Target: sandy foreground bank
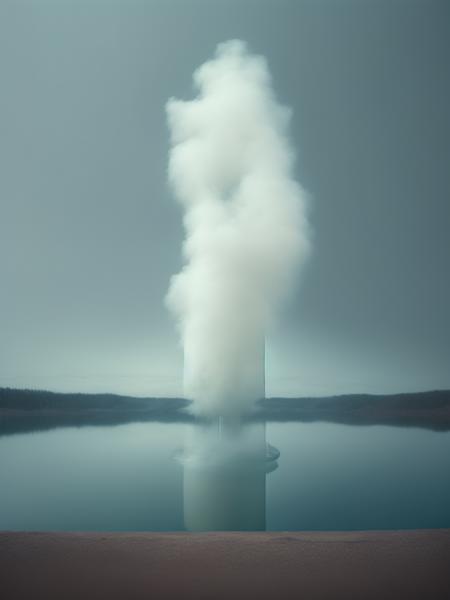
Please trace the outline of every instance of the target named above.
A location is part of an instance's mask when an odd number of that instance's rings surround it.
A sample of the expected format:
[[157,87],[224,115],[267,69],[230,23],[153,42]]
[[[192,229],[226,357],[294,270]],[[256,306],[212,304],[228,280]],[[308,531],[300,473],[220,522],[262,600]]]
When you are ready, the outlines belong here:
[[211,533],[201,534],[179,533],[0,533],[0,596],[6,600],[19,598],[36,599],[143,599],[192,598],[212,600],[226,598],[270,599],[291,598],[310,600],[319,599],[363,599],[367,598],[450,599],[450,529],[389,532],[289,532]]

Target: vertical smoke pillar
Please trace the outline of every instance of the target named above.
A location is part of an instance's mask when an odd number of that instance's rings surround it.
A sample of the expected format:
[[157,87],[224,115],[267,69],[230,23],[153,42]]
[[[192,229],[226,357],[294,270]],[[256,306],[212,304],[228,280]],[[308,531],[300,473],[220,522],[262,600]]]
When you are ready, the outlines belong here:
[[183,248],[184,266],[181,272],[172,278],[167,301],[178,322],[184,352],[185,368],[184,379],[185,395],[193,400],[193,412],[208,417],[237,418],[253,410],[256,401],[265,396],[264,338],[289,287],[296,269],[308,253],[309,245],[305,195],[292,176],[293,153],[287,138],[290,111],[277,103],[272,90],[270,77],[264,57],[250,55],[244,43],[232,41],[218,46],[215,58],[201,66],[193,75],[199,96],[191,101],[168,100],[167,112],[171,138],[169,181],[184,210],[185,239]]

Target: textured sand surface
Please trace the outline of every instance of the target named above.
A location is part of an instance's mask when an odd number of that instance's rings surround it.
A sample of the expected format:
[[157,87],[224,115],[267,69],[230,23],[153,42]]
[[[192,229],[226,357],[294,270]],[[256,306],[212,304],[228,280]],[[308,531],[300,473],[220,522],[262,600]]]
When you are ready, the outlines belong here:
[[310,600],[319,599],[394,599],[450,599],[450,529],[390,532],[362,532],[214,533],[200,534],[178,533],[0,533],[0,595],[4,600],[24,598],[31,599],[144,599],[191,598],[212,600],[226,598],[270,599],[290,598]]

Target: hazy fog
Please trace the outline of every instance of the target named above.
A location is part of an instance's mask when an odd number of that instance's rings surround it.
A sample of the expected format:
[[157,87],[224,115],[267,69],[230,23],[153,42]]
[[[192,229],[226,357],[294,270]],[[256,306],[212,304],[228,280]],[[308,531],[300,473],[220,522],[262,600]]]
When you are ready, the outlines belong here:
[[267,341],[267,394],[314,394],[357,391],[382,392],[450,387],[450,288],[448,274],[449,243],[450,13],[447,2],[233,0],[201,1],[3,1],[0,5],[0,70],[2,74],[0,102],[0,385],[112,391],[145,394],[179,394],[181,389],[182,359],[172,321],[163,303],[171,275],[181,269],[182,215],[167,186],[168,131],[163,107],[169,97],[192,99],[191,73],[212,55],[217,43],[233,38],[246,39],[252,52],[266,56],[280,102],[293,108],[292,144],[298,151],[296,175],[312,197],[313,253],[290,305],[281,316],[278,332]]

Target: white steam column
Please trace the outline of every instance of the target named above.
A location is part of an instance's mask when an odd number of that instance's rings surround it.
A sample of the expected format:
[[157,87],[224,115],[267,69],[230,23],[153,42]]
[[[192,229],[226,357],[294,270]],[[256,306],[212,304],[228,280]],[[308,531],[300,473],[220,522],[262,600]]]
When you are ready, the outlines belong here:
[[192,401],[192,412],[206,424],[194,427],[184,453],[184,504],[186,528],[196,530],[223,529],[265,529],[265,478],[269,463],[273,465],[278,452],[266,445],[264,424],[243,425],[244,419],[256,411],[257,401],[265,397],[265,334],[271,326],[282,301],[291,288],[298,268],[308,255],[309,239],[305,194],[293,176],[294,154],[287,137],[291,111],[277,103],[265,58],[250,53],[242,41],[232,40],[218,46],[214,58],[199,67],[192,76],[199,95],[191,101],[169,100],[166,107],[171,139],[168,175],[171,186],[184,211],[183,269],[171,279],[167,302],[177,321],[184,353],[184,394]]
[[215,57],[198,68],[193,75],[198,96],[189,102],[171,98],[166,106],[171,139],[169,166],[169,182],[184,211],[185,240],[183,246],[184,267],[171,281],[167,302],[177,321],[184,353],[184,395],[193,401],[192,411],[203,418],[237,418],[253,412],[257,401],[264,397],[264,336],[270,327],[282,301],[290,289],[298,267],[308,254],[309,242],[305,194],[293,177],[294,154],[287,135],[291,112],[276,101],[265,58],[249,53],[245,43],[235,40],[218,45]]

